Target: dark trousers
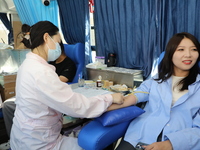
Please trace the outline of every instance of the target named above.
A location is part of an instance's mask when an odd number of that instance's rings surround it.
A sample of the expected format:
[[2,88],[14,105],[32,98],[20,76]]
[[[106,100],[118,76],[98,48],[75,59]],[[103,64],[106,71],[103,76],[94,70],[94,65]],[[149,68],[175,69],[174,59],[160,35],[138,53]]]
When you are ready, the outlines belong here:
[[116,145],[112,144],[107,147],[102,150],[114,150],[115,147],[114,146]]
[[14,102],[15,98],[13,98],[12,101],[4,101],[2,109],[3,113],[4,119],[5,124],[8,136],[10,137],[11,129],[13,123],[13,119],[16,106],[15,101]]
[[[118,146],[115,150],[136,150],[133,145],[132,145],[128,142],[124,141],[124,140],[123,138]],[[160,142],[162,139],[162,130],[157,139],[157,142]]]
[[117,142],[118,141],[114,142],[110,145],[103,149],[104,150],[114,150],[117,143]]

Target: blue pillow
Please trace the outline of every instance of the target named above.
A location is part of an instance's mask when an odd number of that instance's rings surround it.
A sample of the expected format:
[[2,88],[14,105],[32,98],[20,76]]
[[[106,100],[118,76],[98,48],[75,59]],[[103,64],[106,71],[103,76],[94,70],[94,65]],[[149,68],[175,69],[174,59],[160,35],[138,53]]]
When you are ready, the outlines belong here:
[[114,110],[107,112],[106,112],[99,117],[98,117],[94,119],[98,121],[104,126],[110,126],[114,125],[127,121],[131,120],[137,117],[146,111],[144,111],[144,110],[136,106],[131,106],[123,108],[115,110]]

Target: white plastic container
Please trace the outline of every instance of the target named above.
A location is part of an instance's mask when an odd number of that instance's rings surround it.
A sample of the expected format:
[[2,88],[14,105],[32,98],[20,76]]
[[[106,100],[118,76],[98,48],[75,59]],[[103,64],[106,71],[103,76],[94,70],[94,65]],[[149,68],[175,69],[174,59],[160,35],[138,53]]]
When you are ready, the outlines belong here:
[[103,56],[96,56],[95,59],[96,62],[101,62],[99,63],[105,64],[105,57]]

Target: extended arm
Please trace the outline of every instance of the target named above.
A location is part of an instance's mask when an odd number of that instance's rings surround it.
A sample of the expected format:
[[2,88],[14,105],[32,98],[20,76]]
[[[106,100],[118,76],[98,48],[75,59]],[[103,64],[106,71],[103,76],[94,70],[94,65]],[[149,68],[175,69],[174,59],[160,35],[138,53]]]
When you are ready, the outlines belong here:
[[107,111],[109,111],[121,108],[126,107],[133,105],[135,105],[137,102],[137,97],[134,95],[130,95],[125,97],[124,98],[124,103],[120,104],[122,105],[117,104],[113,104],[109,106],[111,107],[108,107]]

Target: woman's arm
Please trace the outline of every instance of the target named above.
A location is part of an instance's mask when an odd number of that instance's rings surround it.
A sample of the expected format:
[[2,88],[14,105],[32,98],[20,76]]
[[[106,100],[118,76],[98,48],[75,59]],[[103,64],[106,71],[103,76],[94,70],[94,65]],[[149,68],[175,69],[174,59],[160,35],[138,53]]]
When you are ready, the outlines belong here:
[[137,102],[137,97],[136,96],[132,94],[133,95],[129,95],[125,97],[124,96],[124,101],[121,105],[117,104],[113,104],[108,107],[107,111],[109,111],[121,108],[126,107],[133,105],[135,105]]
[[60,75],[59,78],[62,82],[68,82],[69,81],[68,78],[62,75]]
[[193,122],[191,126],[191,128],[187,128],[180,130],[176,132],[169,133],[165,135],[165,139],[171,140],[170,141],[173,146],[173,150],[187,149],[188,150],[196,150],[200,148],[200,109],[199,109],[196,114],[194,118],[193,117]]

